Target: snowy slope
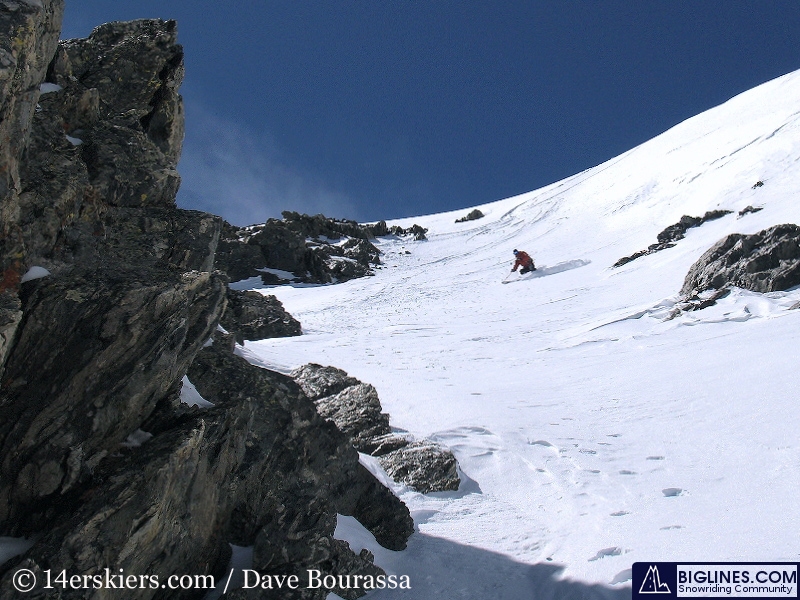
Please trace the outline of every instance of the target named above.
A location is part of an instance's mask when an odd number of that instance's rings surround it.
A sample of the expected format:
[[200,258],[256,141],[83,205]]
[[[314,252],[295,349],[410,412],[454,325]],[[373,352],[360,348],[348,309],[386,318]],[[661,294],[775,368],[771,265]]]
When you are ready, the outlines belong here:
[[[634,561],[800,560],[796,495],[800,487],[800,438],[796,408],[800,310],[787,310],[800,299],[800,290],[762,295],[739,291],[709,309],[665,321],[689,266],[713,243],[731,232],[751,233],[784,222],[800,223],[800,71],[745,93],[604,164],[537,191],[479,207],[487,216],[477,221],[455,224],[470,209],[394,222],[405,227],[416,222],[430,229],[427,243],[382,239],[385,267],[374,277],[321,288],[268,288],[303,325],[305,336],[247,343],[244,352],[252,361],[285,371],[308,362],[334,365],[375,386],[395,427],[436,439],[453,449],[466,477],[459,493],[422,495],[396,487],[412,511],[419,530],[403,554],[377,550],[378,562],[391,572],[411,575],[413,591],[376,591],[371,598],[522,598],[627,597],[629,570]],[[738,219],[735,213],[691,230],[677,246],[614,269],[612,263],[655,242],[657,233],[686,214],[697,217],[714,208],[739,211],[750,204],[765,209]],[[500,285],[511,267],[513,248],[527,249],[541,269],[533,278]],[[366,536],[344,518],[339,533],[356,544]]]

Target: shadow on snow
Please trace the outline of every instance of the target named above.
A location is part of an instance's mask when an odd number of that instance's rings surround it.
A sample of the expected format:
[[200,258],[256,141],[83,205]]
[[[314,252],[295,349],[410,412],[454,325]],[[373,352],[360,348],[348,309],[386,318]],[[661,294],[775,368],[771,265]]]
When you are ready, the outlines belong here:
[[531,565],[517,562],[504,555],[416,532],[412,537],[406,550],[395,555],[392,566],[398,576],[409,575],[411,582],[411,590],[376,590],[365,597],[370,600],[407,600],[479,598],[497,600],[630,600],[632,591],[629,585],[613,586],[586,583],[560,578],[564,568],[560,565],[543,563]]

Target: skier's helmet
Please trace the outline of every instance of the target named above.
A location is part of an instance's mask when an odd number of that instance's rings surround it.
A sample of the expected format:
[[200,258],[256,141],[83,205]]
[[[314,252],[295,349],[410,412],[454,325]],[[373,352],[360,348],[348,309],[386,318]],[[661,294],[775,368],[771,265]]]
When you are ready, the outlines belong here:
[[513,252],[514,255],[517,255],[518,254],[518,250],[516,249],[514,249]]

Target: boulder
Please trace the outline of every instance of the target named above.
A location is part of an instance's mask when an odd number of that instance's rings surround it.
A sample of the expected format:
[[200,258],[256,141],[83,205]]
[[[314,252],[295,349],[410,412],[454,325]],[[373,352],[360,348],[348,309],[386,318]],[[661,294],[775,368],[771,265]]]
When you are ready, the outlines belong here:
[[334,395],[351,386],[357,385],[361,382],[344,371],[334,367],[321,365],[313,363],[309,363],[294,370],[291,374],[294,380],[298,383],[309,398],[315,401],[326,396]]
[[284,310],[282,303],[273,295],[266,296],[256,291],[240,291],[227,289],[227,306],[220,323],[229,332],[234,334],[237,342],[241,344],[246,340],[258,340],[279,337],[285,337],[301,335],[302,331],[300,323]]
[[321,416],[334,422],[341,432],[347,435],[356,449],[369,454],[374,448],[372,439],[390,433],[389,416],[383,412],[376,390],[372,385],[361,383],[348,387],[336,394],[315,399],[317,409]]
[[721,240],[704,253],[690,269],[680,293],[687,296],[711,289],[720,289],[726,286],[734,286],[758,292],[782,291],[800,284],[800,226],[793,224],[785,224],[772,227],[752,235],[732,234]]
[[457,461],[451,452],[434,443],[427,441],[412,441],[406,445],[385,454],[378,455],[378,459],[382,467],[394,480],[402,482],[422,493],[445,491],[457,491],[460,484],[460,478],[457,471]]
[[389,415],[383,413],[377,392],[373,386],[359,381],[340,369],[311,363],[294,370],[291,375],[309,397],[315,402],[320,415],[330,420],[348,437],[355,448],[361,452],[377,457],[383,467],[392,478],[422,492],[457,490],[461,483],[457,471],[457,462],[451,451],[427,440],[417,441],[411,437],[392,433],[389,423]]
[[458,223],[466,222],[479,219],[484,217],[484,214],[478,209],[474,209],[465,216],[456,220],[455,222]]

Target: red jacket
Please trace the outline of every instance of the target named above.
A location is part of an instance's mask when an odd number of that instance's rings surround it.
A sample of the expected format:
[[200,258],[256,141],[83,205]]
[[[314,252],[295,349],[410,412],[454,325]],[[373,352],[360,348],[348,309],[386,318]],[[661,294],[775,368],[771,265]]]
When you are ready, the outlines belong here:
[[512,269],[512,271],[516,271],[518,267],[523,266],[523,267],[531,265],[533,261],[527,253],[523,251],[519,251],[516,255],[516,260]]

